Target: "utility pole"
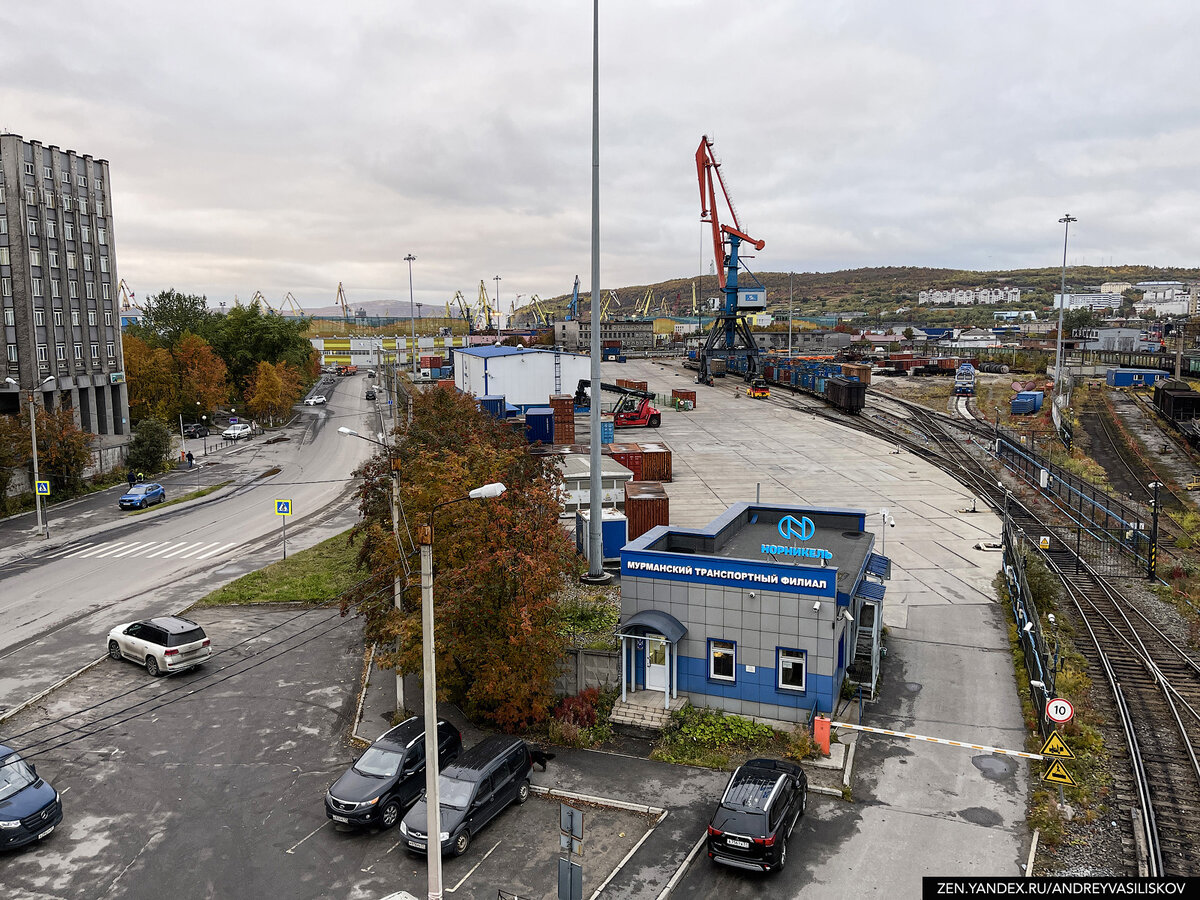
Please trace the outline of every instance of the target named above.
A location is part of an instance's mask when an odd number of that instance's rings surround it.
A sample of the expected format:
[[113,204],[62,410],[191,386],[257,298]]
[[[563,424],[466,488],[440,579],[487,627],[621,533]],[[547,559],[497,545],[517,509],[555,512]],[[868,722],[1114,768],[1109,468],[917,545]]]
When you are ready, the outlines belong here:
[[1061,282],[1055,365],[1054,395],[1052,402],[1060,394],[1060,386],[1063,381],[1062,374],[1062,356],[1064,312],[1066,303],[1065,282],[1065,271],[1067,255],[1067,245],[1070,223],[1078,221],[1075,217],[1066,214],[1057,221],[1064,225],[1064,247],[1061,274]]
[[1162,485],[1159,481],[1154,481],[1148,486],[1153,490],[1152,505],[1152,519],[1150,543],[1147,558],[1147,579],[1154,580],[1156,573],[1156,563],[1158,536],[1159,506],[1158,500],[1159,494],[1159,489]]
[[412,335],[411,358],[413,375],[414,381],[417,376],[417,362],[415,322],[413,295],[412,264],[417,258],[410,252],[404,258],[408,265],[410,289],[410,316],[412,327],[411,333]]
[[793,351],[793,273],[789,271],[789,312],[788,335],[788,354],[790,358]]

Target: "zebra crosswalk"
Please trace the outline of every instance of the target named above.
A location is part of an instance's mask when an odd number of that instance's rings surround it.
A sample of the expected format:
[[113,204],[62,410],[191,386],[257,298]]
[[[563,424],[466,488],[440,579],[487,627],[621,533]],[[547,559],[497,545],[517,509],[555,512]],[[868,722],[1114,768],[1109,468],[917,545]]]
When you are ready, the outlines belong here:
[[135,541],[125,542],[86,543],[68,546],[49,555],[52,559],[120,559],[124,558],[205,560],[226,552],[235,546],[236,542],[210,541]]

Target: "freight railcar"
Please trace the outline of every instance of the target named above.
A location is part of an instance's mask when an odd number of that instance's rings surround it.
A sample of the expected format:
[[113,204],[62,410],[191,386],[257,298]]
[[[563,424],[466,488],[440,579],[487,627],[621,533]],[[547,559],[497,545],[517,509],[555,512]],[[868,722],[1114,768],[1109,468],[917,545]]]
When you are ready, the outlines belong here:
[[764,366],[764,378],[768,383],[821,398],[837,409],[850,414],[857,414],[864,408],[867,383],[856,375],[843,375],[842,364],[821,360],[783,360]]

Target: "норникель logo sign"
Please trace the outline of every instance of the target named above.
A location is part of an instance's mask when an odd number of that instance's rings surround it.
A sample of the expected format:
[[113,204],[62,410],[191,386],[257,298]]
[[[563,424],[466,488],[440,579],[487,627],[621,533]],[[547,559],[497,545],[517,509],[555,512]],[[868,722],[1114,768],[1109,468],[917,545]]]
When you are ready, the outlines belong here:
[[798,519],[788,514],[779,521],[778,532],[785,540],[794,539],[802,541],[810,540],[815,532],[815,526],[811,519],[804,517]]

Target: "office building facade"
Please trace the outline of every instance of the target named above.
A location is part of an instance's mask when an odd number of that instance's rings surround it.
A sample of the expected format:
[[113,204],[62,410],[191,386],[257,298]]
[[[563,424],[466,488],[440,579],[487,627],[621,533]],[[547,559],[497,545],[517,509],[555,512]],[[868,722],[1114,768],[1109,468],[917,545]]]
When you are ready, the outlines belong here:
[[2,308],[5,360],[4,378],[0,378],[0,413],[16,414],[32,390],[36,402],[51,410],[70,408],[81,428],[102,437],[128,434],[128,394],[124,378],[109,162],[7,133],[0,135],[0,304]]

